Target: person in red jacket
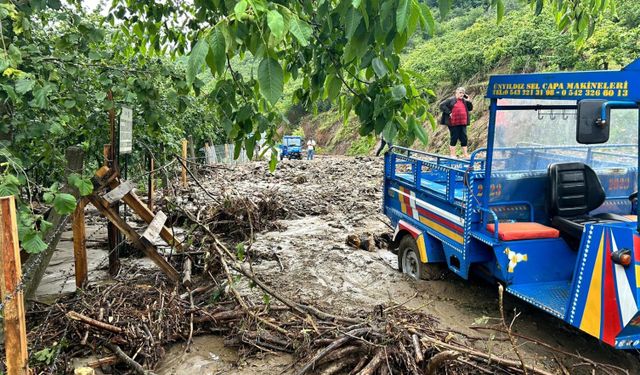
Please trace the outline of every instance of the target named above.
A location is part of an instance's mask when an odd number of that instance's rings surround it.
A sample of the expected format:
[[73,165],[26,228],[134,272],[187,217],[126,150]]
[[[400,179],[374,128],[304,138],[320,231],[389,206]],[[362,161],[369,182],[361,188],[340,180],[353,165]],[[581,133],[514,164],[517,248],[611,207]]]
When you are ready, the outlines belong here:
[[463,151],[464,158],[469,158],[467,145],[468,141],[467,134],[467,127],[470,122],[470,117],[469,112],[473,109],[473,105],[466,93],[464,87],[458,87],[455,92],[455,96],[445,100],[439,105],[442,112],[441,124],[447,125],[450,132],[450,156],[456,159],[456,145],[459,141]]

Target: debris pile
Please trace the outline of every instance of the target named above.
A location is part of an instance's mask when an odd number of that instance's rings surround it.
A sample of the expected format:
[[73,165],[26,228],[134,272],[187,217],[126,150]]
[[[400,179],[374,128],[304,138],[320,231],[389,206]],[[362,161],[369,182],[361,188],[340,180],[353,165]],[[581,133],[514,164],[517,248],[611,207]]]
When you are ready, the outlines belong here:
[[[110,284],[91,286],[50,306],[36,304],[28,315],[30,349],[33,353],[52,352],[46,361],[32,361],[37,373],[69,373],[72,358],[93,355],[99,359],[89,364],[116,373],[143,373],[155,369],[167,345],[178,342],[190,343],[195,335],[212,334],[224,336],[226,345],[236,347],[241,355],[250,356],[258,352],[291,352],[297,360],[290,369],[291,373],[354,374],[446,374],[488,373],[513,374],[550,374],[538,361],[535,367],[506,353],[480,349],[474,342],[487,339],[440,327],[436,318],[417,309],[408,309],[404,303],[377,303],[341,312],[317,300],[309,302],[255,263],[255,239],[258,233],[282,230],[291,219],[310,218],[331,222],[326,228],[343,227],[354,233],[349,245],[373,250],[390,238],[367,231],[364,223],[381,222],[371,218],[380,206],[381,161],[367,158],[353,159],[344,158],[317,163],[282,162],[275,173],[269,173],[263,164],[248,164],[232,170],[212,169],[180,196],[167,196],[163,210],[179,220],[187,231],[188,252],[171,254],[169,261],[183,274],[184,285],[172,286],[158,270],[145,271],[132,266]],[[576,365],[598,372],[621,375],[625,370],[574,356]],[[344,247],[344,251],[325,250],[340,255],[349,251],[372,256],[376,254],[348,248],[342,236],[331,239]],[[294,273],[281,265],[275,272],[304,288]],[[307,268],[318,260],[303,255],[295,259],[301,268]],[[510,342],[505,335],[499,333],[490,340]],[[318,252],[315,242],[303,251]],[[565,374],[580,370],[568,365]]]

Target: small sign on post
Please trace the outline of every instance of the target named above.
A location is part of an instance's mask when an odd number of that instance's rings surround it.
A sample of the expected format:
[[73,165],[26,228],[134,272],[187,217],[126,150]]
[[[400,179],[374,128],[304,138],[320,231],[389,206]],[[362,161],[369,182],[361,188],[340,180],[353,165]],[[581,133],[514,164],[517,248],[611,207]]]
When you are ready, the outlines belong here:
[[132,110],[126,107],[122,107],[120,118],[120,126],[119,149],[119,154],[130,154],[132,151]]

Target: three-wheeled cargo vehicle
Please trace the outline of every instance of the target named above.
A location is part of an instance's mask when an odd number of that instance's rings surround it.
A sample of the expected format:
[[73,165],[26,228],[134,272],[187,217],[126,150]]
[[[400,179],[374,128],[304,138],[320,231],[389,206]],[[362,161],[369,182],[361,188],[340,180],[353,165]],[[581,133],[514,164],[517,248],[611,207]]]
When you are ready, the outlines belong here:
[[280,160],[284,160],[284,158],[302,160],[302,138],[298,136],[284,136],[281,145],[279,145],[280,151]]
[[637,219],[638,155],[640,88],[640,59],[618,71],[573,72],[491,76],[486,97],[491,101],[486,147],[473,152],[468,161],[394,146],[385,156],[384,211],[395,227],[394,245],[398,248],[400,270],[416,278],[431,278],[438,263],[466,280],[471,272],[505,285],[507,292],[561,319],[606,343],[620,349],[640,349],[640,226]]

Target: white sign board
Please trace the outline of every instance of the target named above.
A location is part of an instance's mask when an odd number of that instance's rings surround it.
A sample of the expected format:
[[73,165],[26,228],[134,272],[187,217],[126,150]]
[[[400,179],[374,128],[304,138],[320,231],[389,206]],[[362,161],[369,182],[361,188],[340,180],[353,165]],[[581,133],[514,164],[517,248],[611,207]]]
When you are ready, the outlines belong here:
[[120,154],[130,154],[132,151],[132,111],[130,108],[122,107],[120,118],[119,149]]

